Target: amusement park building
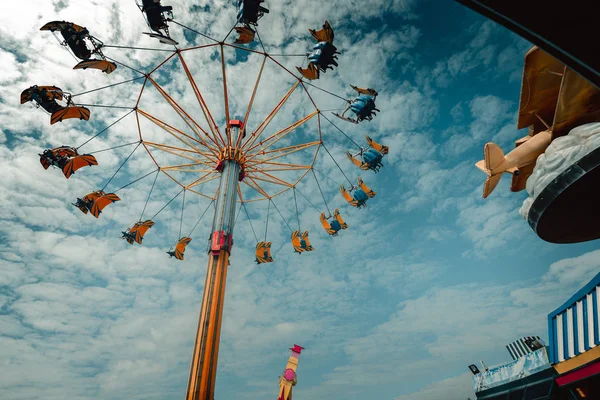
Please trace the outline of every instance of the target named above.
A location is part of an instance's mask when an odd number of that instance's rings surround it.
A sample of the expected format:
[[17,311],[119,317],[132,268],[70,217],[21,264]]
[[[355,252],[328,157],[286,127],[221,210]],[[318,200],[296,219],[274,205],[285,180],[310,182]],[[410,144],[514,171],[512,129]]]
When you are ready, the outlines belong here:
[[512,342],[507,348],[514,361],[483,371],[472,365],[474,388],[478,400],[600,400],[600,273],[560,307],[548,315],[549,342],[547,346],[540,346],[535,337]]

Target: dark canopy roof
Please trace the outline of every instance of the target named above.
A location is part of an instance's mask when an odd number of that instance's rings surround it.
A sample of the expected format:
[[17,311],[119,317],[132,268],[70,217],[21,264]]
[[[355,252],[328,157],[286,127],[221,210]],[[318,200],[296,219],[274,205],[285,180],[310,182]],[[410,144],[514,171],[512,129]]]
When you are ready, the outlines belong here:
[[562,3],[543,0],[511,1],[503,0],[455,0],[458,2],[491,19],[516,33],[539,47],[555,57],[599,87],[600,87],[600,42],[596,41],[598,20],[597,3],[593,1],[577,0]]

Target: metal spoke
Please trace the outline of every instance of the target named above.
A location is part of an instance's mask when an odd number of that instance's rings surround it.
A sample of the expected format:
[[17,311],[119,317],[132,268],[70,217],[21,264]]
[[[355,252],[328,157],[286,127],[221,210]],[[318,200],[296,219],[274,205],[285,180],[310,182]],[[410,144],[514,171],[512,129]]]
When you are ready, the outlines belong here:
[[[244,119],[243,123],[245,128],[248,126],[248,120],[250,112],[251,111],[254,100],[263,71],[266,61],[267,57],[265,56],[262,61],[260,69],[253,91]],[[243,138],[242,135],[239,135],[237,140],[236,147],[240,146]]]
[[[142,142],[148,151],[147,146],[152,147],[158,150],[195,162],[199,161],[198,156],[188,155],[183,154],[185,153],[199,154],[198,152],[191,150],[186,150],[176,147],[150,142]],[[208,165],[211,163],[207,161],[206,164]],[[211,164],[214,165],[214,163]]]
[[[304,150],[308,148],[316,146],[319,146],[323,143],[320,141],[315,141],[317,142],[312,142],[271,150],[257,153],[247,158],[247,164],[259,164],[292,154],[296,152]],[[262,156],[269,155],[272,154],[278,154],[268,158],[255,158],[260,155]]]
[[236,44],[227,43],[223,43],[220,45],[231,47],[240,50],[252,53],[260,54],[266,56],[268,55],[264,52],[259,51],[235,45]]
[[218,157],[218,153],[211,147],[207,145],[207,143],[202,141],[183,132],[161,120],[151,115],[140,109],[138,109],[137,112],[174,137],[179,140],[183,143],[196,150],[199,154],[203,153],[200,148],[186,140],[177,135],[185,136],[185,138],[195,142],[200,145],[204,147],[212,152],[212,156]]
[[174,52],[170,55],[158,65],[148,74],[147,73],[147,77],[153,73],[172,58],[173,57],[175,56],[176,52]]
[[[272,175],[261,172],[255,172],[253,173],[248,175],[248,176],[253,178],[253,179],[261,181],[275,184],[285,186],[291,188],[295,186],[293,184],[273,176]],[[261,174],[267,176],[267,178],[263,177],[257,176],[257,174]]]
[[[289,164],[269,162],[263,163],[263,164],[252,167],[245,168],[247,172],[256,172],[254,171],[263,172],[269,172],[285,171],[306,170],[311,170],[313,166],[309,165]],[[260,165],[273,165],[273,167],[263,168],[259,168]]]
[[[256,191],[265,197],[265,199],[269,199],[271,198],[260,186],[252,177],[247,177],[247,179],[244,179],[242,182]],[[250,184],[248,180],[252,182]]]
[[265,119],[259,126],[250,136],[242,146],[242,149],[246,149],[253,145],[272,120],[292,94],[299,84],[299,81],[297,81],[284,96],[279,102],[276,106],[268,115]]
[[226,74],[226,69],[224,55],[223,46],[222,44],[220,49],[221,53],[221,59],[222,69],[223,85],[224,97],[225,115],[227,127],[226,133],[227,139],[227,145],[232,147],[232,140],[229,125],[230,120],[229,105]]
[[201,109],[209,126],[209,128],[213,135],[213,144],[219,141],[225,146],[225,142],[216,123],[215,122],[205,101],[181,53],[178,53],[179,59],[185,71]]
[[[199,165],[206,166],[206,165],[210,166],[211,164],[204,162],[200,161],[196,163],[183,164],[179,165],[164,166],[160,168],[163,170],[179,170],[182,168],[198,166]],[[216,169],[212,168],[205,171],[206,172],[214,171]]]
[[311,119],[319,113],[316,109],[314,112],[303,118],[293,123],[287,127],[272,135],[263,141],[261,141],[253,146],[246,151],[249,152],[260,146],[262,150],[264,150],[270,147],[302,125]]
[[190,184],[185,186],[186,189],[191,188],[195,186],[209,182],[218,178],[220,178],[221,175],[217,172],[214,170],[209,171],[211,172],[206,173],[202,176]]
[[202,136],[205,136],[211,139],[217,147],[219,147],[218,143],[214,142],[214,140],[182,107],[173,99],[172,99],[160,85],[149,76],[148,79],[177,113],[197,136],[198,140],[203,141]]

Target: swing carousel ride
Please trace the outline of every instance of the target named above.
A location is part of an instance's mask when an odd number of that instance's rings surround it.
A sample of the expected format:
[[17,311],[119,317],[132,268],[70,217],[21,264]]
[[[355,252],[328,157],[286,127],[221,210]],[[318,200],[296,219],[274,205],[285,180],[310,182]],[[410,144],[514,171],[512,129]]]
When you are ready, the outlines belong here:
[[[308,231],[300,228],[298,197],[318,211],[320,222],[327,235],[336,236],[349,227],[338,207],[332,212],[318,176],[332,178],[315,167],[322,156],[328,158],[347,181],[347,185],[338,183],[341,196],[352,207],[363,208],[376,194],[357,173],[378,172],[389,148],[366,135],[366,144],[360,145],[332,121],[331,114],[355,125],[371,121],[376,113],[377,90],[350,85],[358,96],[350,99],[321,88],[312,82],[323,78],[326,71],[338,66],[333,27],[326,20],[320,30],[307,29],[316,42],[306,54],[268,54],[258,31],[258,21],[269,12],[261,0],[238,0],[235,24],[221,41],[182,24],[174,18],[172,7],[155,0],[143,0],[139,6],[151,31],[145,34],[168,46],[159,48],[109,45],[96,38],[84,27],[68,21],[50,21],[40,29],[52,32],[61,44],[79,61],[73,69],[96,70],[77,74],[103,73],[123,80],[75,94],[42,82],[23,90],[20,103],[30,102],[50,113],[50,125],[83,120],[81,130],[94,133],[78,146],[60,144],[39,154],[43,168],[57,167],[68,180],[74,174],[86,174],[87,167],[102,168],[103,160],[97,153],[129,146],[133,148],[102,188],[77,198],[72,204],[82,212],[98,218],[127,200],[126,195],[116,193],[150,176],[154,178],[140,217],[122,232],[122,238],[131,245],[140,244],[156,224],[158,215],[177,198],[182,202],[179,235],[167,252],[168,256],[182,261],[194,231],[212,206],[214,213],[208,248],[208,263],[197,333],[193,351],[186,398],[213,400],[226,279],[233,243],[233,228],[243,208],[256,241],[255,260],[258,264],[273,263],[277,255],[270,253],[274,239],[268,236],[269,215],[276,212],[289,229],[290,251],[300,254],[313,251]],[[108,186],[141,146],[153,165],[151,171],[110,192]],[[109,133],[110,129],[133,114],[135,131],[124,144],[85,153],[83,147]],[[356,149],[345,153],[357,178],[350,180],[323,139],[330,135],[348,139]],[[143,218],[160,176],[179,190],[152,218]],[[181,234],[186,198],[193,196],[209,203],[188,235]],[[115,88],[132,94],[130,106],[75,102],[76,97],[94,94],[94,99],[105,99],[103,91],[109,92]],[[264,240],[260,241],[253,226],[247,207],[260,201],[267,202]],[[125,114],[97,131],[93,111],[96,107],[102,111],[124,110]],[[285,193],[295,207],[298,229],[293,229],[284,215],[285,209],[275,202]],[[315,92],[345,101],[339,110],[321,110],[317,104]],[[325,209],[317,207],[311,197],[304,194],[299,184],[313,178]],[[291,399],[291,387],[295,381],[295,365],[282,378],[280,399]],[[170,30],[173,25],[180,27],[184,38],[195,45],[179,47]],[[303,57],[307,66],[296,66],[297,74],[282,62],[289,57]],[[142,52],[167,55],[149,66],[140,61]],[[136,51],[136,57],[121,61],[109,56],[108,52]],[[257,93],[273,103],[268,109],[257,104]],[[291,352],[296,364],[301,348],[295,345]],[[245,89],[232,91],[229,82]],[[230,40],[233,32],[240,36]],[[250,64],[258,71],[253,74]]]

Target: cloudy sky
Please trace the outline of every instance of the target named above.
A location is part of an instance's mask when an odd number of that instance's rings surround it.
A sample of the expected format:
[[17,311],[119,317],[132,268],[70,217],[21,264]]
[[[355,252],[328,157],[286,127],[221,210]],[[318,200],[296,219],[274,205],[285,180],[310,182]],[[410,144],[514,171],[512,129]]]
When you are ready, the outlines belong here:
[[[315,173],[324,191],[324,202],[311,173],[299,186],[298,211],[289,192],[274,199],[285,220],[264,203],[252,203],[238,219],[225,299],[216,399],[276,399],[278,380],[294,342],[303,346],[294,398],[311,399],[463,400],[473,395],[466,365],[483,359],[490,366],[510,359],[503,345],[525,335],[547,336],[546,316],[600,270],[598,243],[555,245],[540,241],[517,212],[526,193],[510,193],[506,176],[490,198],[481,200],[484,175],[472,165],[481,158],[483,143],[492,140],[508,150],[525,133],[515,130],[523,57],[530,44],[452,1],[423,0],[351,1],[286,0],[265,4],[272,11],[260,21],[259,30],[266,51],[273,54],[303,54],[313,43],[306,29],[320,27],[326,18],[334,28],[340,67],[323,75],[315,84],[342,97],[350,96],[349,83],[379,90],[377,119],[356,126],[340,120],[331,120],[360,145],[366,134],[391,148],[380,173],[362,172],[362,177],[377,194],[366,209],[351,209],[339,195],[339,185],[349,183],[322,149],[315,160]],[[85,94],[91,90],[139,77],[133,69],[149,73],[174,50],[142,34],[148,30],[134,0],[23,0],[4,3],[0,23],[0,281],[0,395],[4,399],[122,399],[126,398],[181,399],[184,395],[205,273],[207,240],[211,223],[210,200],[189,192],[158,211],[181,190],[168,176],[151,174],[129,187],[121,187],[157,169],[143,146],[138,148],[113,180],[109,180],[139,141],[136,114],[127,114],[140,95],[143,79]],[[106,47],[104,53],[122,64],[109,76],[95,70],[71,70],[76,61],[42,25],[52,20],[68,20],[84,26],[107,45],[158,48],[151,51]],[[235,24],[235,1],[172,0],[175,17],[179,23],[221,40]],[[19,105],[20,92],[33,85],[57,85],[91,110],[90,122],[70,120],[50,126],[48,114],[30,104]],[[225,121],[219,48],[190,50],[183,55],[218,125]],[[244,114],[262,60],[261,56],[227,48],[225,54],[231,115]],[[99,166],[80,170],[67,181],[57,169],[42,170],[38,155],[43,149],[64,145],[78,146],[123,116],[122,120],[80,149],[89,152],[128,145],[96,154]],[[274,132],[314,111],[308,93],[326,116],[345,105],[342,99],[311,87],[295,91],[264,135]],[[248,124],[255,127],[295,82],[289,73],[268,59]],[[173,57],[151,76],[199,122],[207,126],[180,63]],[[123,198],[95,219],[70,205],[76,198],[105,186]],[[360,175],[343,154],[354,145],[325,120],[321,120],[323,141],[350,180]],[[153,87],[145,87],[139,108],[182,130],[190,129]],[[118,236],[136,220],[155,216],[156,225],[147,233],[143,246],[130,246]],[[319,210],[339,208],[350,228],[333,239],[319,225]],[[255,234],[263,239],[267,218],[275,263],[258,266],[254,263]],[[296,229],[309,230],[315,251],[296,256],[289,242],[290,228]],[[209,39],[173,24],[171,32],[182,48],[211,43]],[[315,118],[281,143],[296,144],[318,139],[318,124]],[[171,145],[173,138],[140,116],[144,139]],[[164,254],[178,237],[194,232],[183,262]],[[273,57],[291,71],[303,57]],[[302,163],[314,156],[314,149],[289,156],[291,162]],[[204,193],[214,192],[214,180],[197,189]],[[179,178],[187,183],[197,178],[183,172]],[[157,155],[162,165],[173,160]],[[256,42],[248,48],[262,50]]]

